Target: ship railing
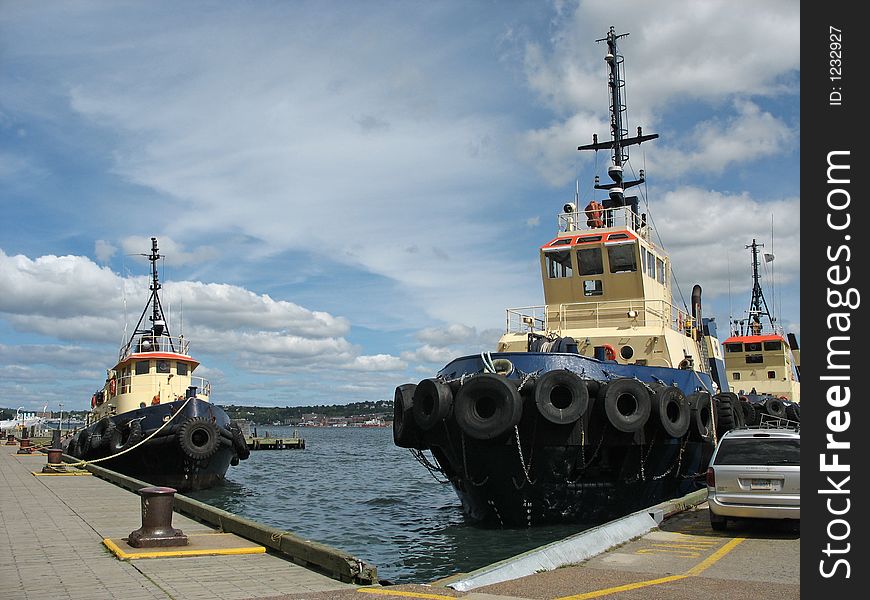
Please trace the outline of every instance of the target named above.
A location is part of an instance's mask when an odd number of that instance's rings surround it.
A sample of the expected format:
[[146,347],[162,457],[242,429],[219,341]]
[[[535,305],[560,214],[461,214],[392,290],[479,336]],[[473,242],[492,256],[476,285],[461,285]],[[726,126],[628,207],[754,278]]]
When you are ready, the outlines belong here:
[[619,206],[600,210],[600,220],[596,220],[591,210],[587,213],[583,208],[577,207],[576,212],[563,212],[558,215],[558,232],[593,231],[604,228],[611,229],[626,229],[633,232],[640,237],[651,242],[653,235],[653,229],[647,221],[645,214],[638,214],[636,207],[628,206]]
[[190,386],[196,389],[196,396],[202,398],[207,399],[211,394],[211,389],[210,382],[204,378],[196,376],[191,376]]
[[170,353],[179,354],[188,356],[190,342],[182,337],[164,336],[143,335],[134,338],[121,347],[119,354],[119,362],[132,354],[149,352]]
[[628,325],[635,326],[665,326],[680,332],[684,331],[690,321],[687,314],[674,305],[663,300],[623,300],[621,301],[566,303],[557,305],[524,307],[507,309],[507,332],[511,333],[563,331],[567,329],[611,327]]

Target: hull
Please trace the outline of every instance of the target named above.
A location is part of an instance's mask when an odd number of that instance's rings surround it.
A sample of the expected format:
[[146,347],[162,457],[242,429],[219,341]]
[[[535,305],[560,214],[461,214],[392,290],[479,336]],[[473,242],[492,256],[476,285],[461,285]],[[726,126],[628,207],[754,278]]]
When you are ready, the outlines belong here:
[[111,417],[106,417],[77,433],[67,445],[66,453],[108,469],[156,485],[172,487],[181,492],[205,489],[222,483],[230,465],[248,457],[249,452],[240,431],[232,426],[226,412],[218,406],[195,398],[146,407]]
[[[423,462],[452,484],[467,518],[484,526],[521,527],[562,522],[596,525],[704,487],[698,476],[704,474],[715,444],[712,429],[713,384],[707,374],[679,369],[619,365],[573,354],[512,352],[491,354],[485,359],[496,366],[510,364],[510,372],[488,375],[486,390],[481,393],[461,391],[486,370],[484,358],[473,356],[453,360],[432,379],[442,395],[438,397],[427,392],[433,383],[399,387],[397,395],[399,431],[393,423],[396,444],[412,448]],[[521,414],[501,423],[501,427],[471,429],[468,425],[499,418],[499,378],[516,389]],[[665,387],[682,400],[647,411],[642,397],[635,406],[627,406],[630,393],[611,393],[620,385],[649,394],[650,404]],[[585,386],[588,400],[581,411],[572,408],[568,390],[572,383]],[[422,450],[430,451],[435,463],[428,461]],[[554,376],[559,378],[559,385],[547,385]],[[449,403],[449,409],[439,408],[439,403]],[[432,413],[441,418],[426,419]]]

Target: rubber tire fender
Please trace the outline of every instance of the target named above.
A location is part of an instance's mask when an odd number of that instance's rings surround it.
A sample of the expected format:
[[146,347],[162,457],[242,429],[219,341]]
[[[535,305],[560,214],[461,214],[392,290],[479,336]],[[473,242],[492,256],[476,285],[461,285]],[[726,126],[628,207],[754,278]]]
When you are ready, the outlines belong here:
[[786,418],[786,408],[781,399],[775,398],[766,398],[763,403],[765,412],[769,415],[779,418]]
[[79,433],[76,439],[76,445],[79,458],[84,458],[87,454],[90,448],[91,432],[86,429],[82,429]]
[[710,408],[710,393],[705,391],[692,393],[688,398],[691,409],[691,427],[693,431],[701,440],[708,441],[712,441],[713,437],[712,421],[713,417]]
[[720,435],[730,430],[735,428],[734,414],[734,409],[730,398],[719,395],[714,397],[716,432]]
[[786,406],[786,416],[789,420],[793,421],[800,422],[800,411],[799,404],[795,403],[791,403],[790,405]]
[[[609,422],[618,430],[624,432],[635,432],[643,427],[651,414],[652,404],[649,389],[641,382],[632,378],[618,378],[607,383],[604,395],[604,406]],[[631,404],[632,410],[625,413],[626,404]]]
[[243,433],[237,424],[233,424],[229,429],[231,431],[233,447],[239,460],[245,460],[249,458],[250,454],[250,449],[248,446]]
[[409,383],[397,386],[394,393],[393,441],[396,446],[404,448],[423,449],[427,447],[422,438],[422,431],[416,421],[413,409],[416,384]]
[[546,372],[535,383],[533,392],[535,403],[540,413],[546,420],[556,424],[571,424],[577,421],[586,411],[589,403],[589,394],[586,384],[582,378],[572,371],[565,369],[559,369]]
[[419,382],[414,390],[412,398],[412,407],[414,419],[421,430],[428,431],[443,420],[448,415],[453,402],[453,393],[448,385],[434,378],[428,378]]
[[757,425],[759,421],[758,418],[758,412],[755,406],[747,400],[741,399],[740,401],[740,407],[743,413],[745,424],[749,426]]
[[183,452],[193,460],[204,460],[214,455],[220,446],[220,433],[217,425],[203,417],[190,417],[179,426],[176,436]]
[[[106,449],[111,449],[111,438],[117,428],[116,423],[110,417],[106,416],[97,422],[92,433],[91,443],[93,450]],[[97,438],[99,438],[99,442],[97,444]]]
[[684,393],[677,387],[670,385],[653,384],[652,389],[653,393],[651,398],[652,406],[652,414],[656,416],[665,432],[670,436],[676,438],[681,438],[687,433],[690,426],[691,411]]
[[141,422],[137,419],[133,419],[115,428],[110,436],[109,447],[110,452],[114,454],[125,450],[139,443],[144,438]]
[[502,376],[489,373],[474,375],[464,383],[456,394],[454,406],[454,417],[461,431],[470,437],[481,440],[493,439],[503,434],[518,424],[522,416],[522,400],[515,385]]

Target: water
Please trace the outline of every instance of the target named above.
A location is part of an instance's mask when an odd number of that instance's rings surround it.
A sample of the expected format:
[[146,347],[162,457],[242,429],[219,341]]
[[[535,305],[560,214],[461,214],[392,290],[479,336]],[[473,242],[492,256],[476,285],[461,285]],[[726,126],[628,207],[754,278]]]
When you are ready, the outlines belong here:
[[[393,446],[391,428],[300,428],[297,433],[306,440],[306,450],[254,451],[247,460],[228,470],[226,485],[188,494],[193,498],[228,511],[347,552],[378,567],[378,577],[396,583],[427,583],[458,572],[467,572],[583,530],[582,526],[553,526],[528,529],[486,529],[469,524],[464,519],[458,499],[450,485],[438,483],[408,450]],[[293,431],[292,427],[258,426],[258,433],[289,437]]]

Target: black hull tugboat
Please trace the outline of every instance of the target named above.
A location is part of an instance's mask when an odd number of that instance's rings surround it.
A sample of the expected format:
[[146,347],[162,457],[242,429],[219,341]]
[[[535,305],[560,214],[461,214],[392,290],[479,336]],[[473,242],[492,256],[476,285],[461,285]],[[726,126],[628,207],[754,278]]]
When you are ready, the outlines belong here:
[[729,393],[714,320],[701,317],[701,286],[694,286],[690,308],[680,309],[672,303],[670,262],[636,196],[625,196],[625,190],[643,183],[644,173],[629,182],[623,176],[629,147],[659,137],[641,133],[629,138],[625,123],[623,60],[617,49],[617,36],[612,27],[606,37],[609,78],[612,139],[578,148],[582,150],[610,150],[612,162],[607,171],[612,183],[593,186],[607,196],[578,211],[579,193],[558,216],[558,235],[539,249],[545,306],[507,309],[507,328],[494,352],[456,358],[431,378],[395,389],[394,444],[410,449],[422,464],[454,488],[470,521],[498,526],[528,526],[555,522],[600,523],[698,489],[718,435],[727,429],[719,415],[726,415],[732,427],[741,416],[736,395]]
[[[156,264],[160,257],[156,238],[152,238],[152,250],[148,258],[151,263],[151,294],[132,336],[120,349],[118,363],[109,370],[103,387],[93,394],[85,427],[69,439],[66,454],[152,484],[172,487],[179,491],[206,489],[222,482],[229,467],[248,457],[250,453],[240,428],[232,423],[224,410],[209,401],[211,389],[208,381],[193,374],[199,363],[189,355],[189,340],[170,335],[158,293],[160,287]],[[150,328],[143,329],[142,325],[149,311]]]

